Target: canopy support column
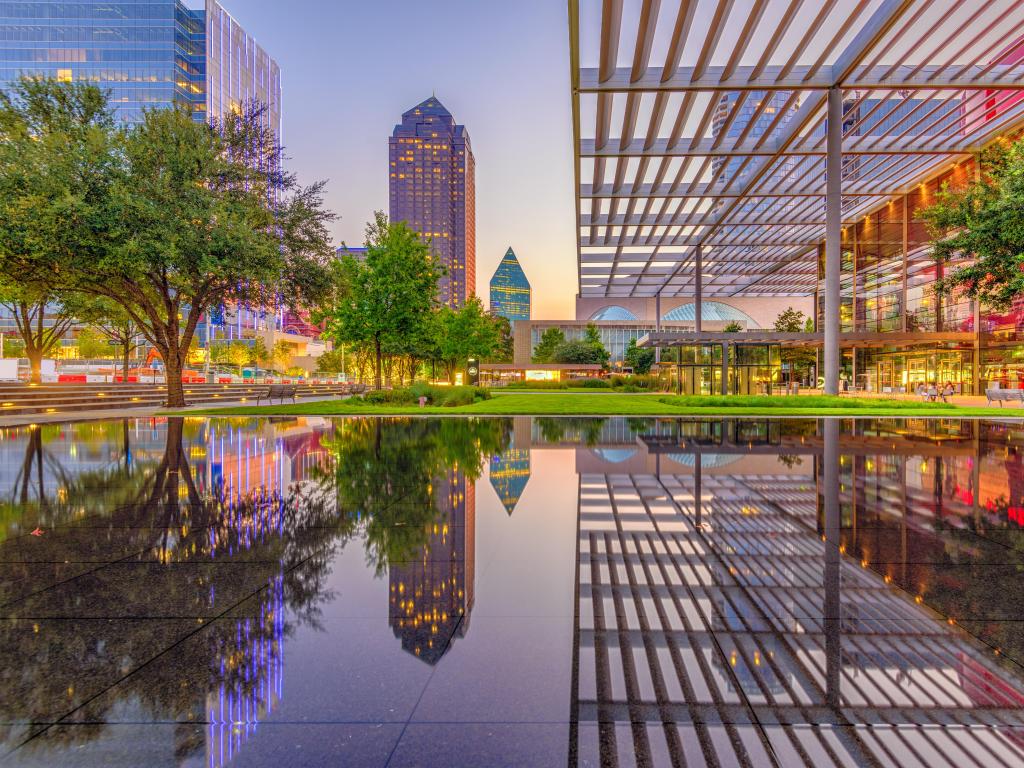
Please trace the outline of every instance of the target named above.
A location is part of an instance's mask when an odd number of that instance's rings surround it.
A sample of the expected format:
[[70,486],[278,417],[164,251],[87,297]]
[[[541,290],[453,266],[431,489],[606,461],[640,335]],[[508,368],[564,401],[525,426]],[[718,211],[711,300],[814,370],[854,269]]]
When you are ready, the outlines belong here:
[[842,90],[833,86],[828,92],[828,114],[826,144],[827,155],[826,200],[826,224],[824,322],[824,392],[828,395],[837,395],[839,391],[840,350],[839,341],[840,319],[841,241],[841,205],[842,139],[843,113]]
[[699,334],[702,330],[702,245],[697,245],[695,257],[695,300],[694,312],[695,324],[695,332]]
[[[658,333],[662,330],[661,321],[662,316],[661,303],[661,292],[659,291],[655,298],[655,311],[656,315],[655,322],[655,328]],[[657,364],[661,362],[661,346],[655,346],[655,363]]]

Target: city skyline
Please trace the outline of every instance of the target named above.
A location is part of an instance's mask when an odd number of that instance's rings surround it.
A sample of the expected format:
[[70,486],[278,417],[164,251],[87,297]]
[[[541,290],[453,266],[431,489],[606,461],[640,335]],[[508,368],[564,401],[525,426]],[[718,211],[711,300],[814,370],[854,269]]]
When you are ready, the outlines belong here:
[[[305,181],[327,178],[326,202],[340,217],[331,227],[337,245],[362,246],[365,227],[375,210],[388,210],[387,146],[382,137],[389,134],[401,112],[434,93],[470,132],[477,161],[477,273],[491,276],[510,242],[518,247],[523,267],[534,283],[534,317],[573,318],[577,280],[568,66],[564,4],[528,0],[512,5],[454,0],[445,14],[420,4],[405,2],[348,5],[306,0],[300,5],[317,19],[316,24],[299,21],[293,8],[272,0],[222,0],[224,4],[281,65],[285,118],[282,136],[290,167]],[[476,291],[486,303],[486,286],[481,278]],[[338,30],[343,30],[340,53],[329,55],[339,47]],[[437,45],[424,45],[424,40],[444,41]]]

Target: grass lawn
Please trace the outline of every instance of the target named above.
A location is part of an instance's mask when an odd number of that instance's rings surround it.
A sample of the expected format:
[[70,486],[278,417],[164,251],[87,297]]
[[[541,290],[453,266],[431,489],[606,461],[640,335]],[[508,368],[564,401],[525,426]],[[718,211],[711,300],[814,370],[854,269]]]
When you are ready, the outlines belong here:
[[582,393],[562,392],[498,393],[492,399],[458,407],[413,407],[384,405],[357,405],[342,399],[257,407],[249,406],[188,411],[187,415],[245,416],[254,415],[485,415],[602,416],[756,415],[771,416],[917,416],[946,417],[979,416],[1013,418],[1024,418],[1024,408],[961,407],[949,404],[902,400],[860,399],[851,397],[819,396],[673,396],[662,394]]

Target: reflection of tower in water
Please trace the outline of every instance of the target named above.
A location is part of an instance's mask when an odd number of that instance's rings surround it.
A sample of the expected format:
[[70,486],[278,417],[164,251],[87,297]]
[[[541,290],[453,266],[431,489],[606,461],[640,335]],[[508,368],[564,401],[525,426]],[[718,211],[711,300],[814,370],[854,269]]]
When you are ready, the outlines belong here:
[[520,499],[530,478],[530,450],[510,447],[490,460],[489,479],[508,515],[512,514]]
[[400,638],[403,648],[429,664],[436,664],[447,651],[454,638],[466,636],[473,599],[475,548],[475,482],[456,469],[451,469],[435,487],[435,506],[438,514],[415,561],[391,565],[389,571],[390,624],[396,637]]

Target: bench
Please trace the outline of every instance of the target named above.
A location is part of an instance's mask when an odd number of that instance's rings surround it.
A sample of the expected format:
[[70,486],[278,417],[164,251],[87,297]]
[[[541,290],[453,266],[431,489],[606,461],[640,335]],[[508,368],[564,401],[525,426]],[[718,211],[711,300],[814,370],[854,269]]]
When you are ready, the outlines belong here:
[[1024,389],[986,389],[987,404],[991,405],[994,402],[998,402],[1001,408],[1004,401],[1020,401],[1024,406]]
[[284,398],[291,398],[294,404],[296,400],[298,390],[298,386],[294,385],[275,384],[269,386],[267,390],[257,395],[257,406],[259,406],[261,399],[266,398],[273,405],[273,398],[278,398],[279,402],[283,402]]

